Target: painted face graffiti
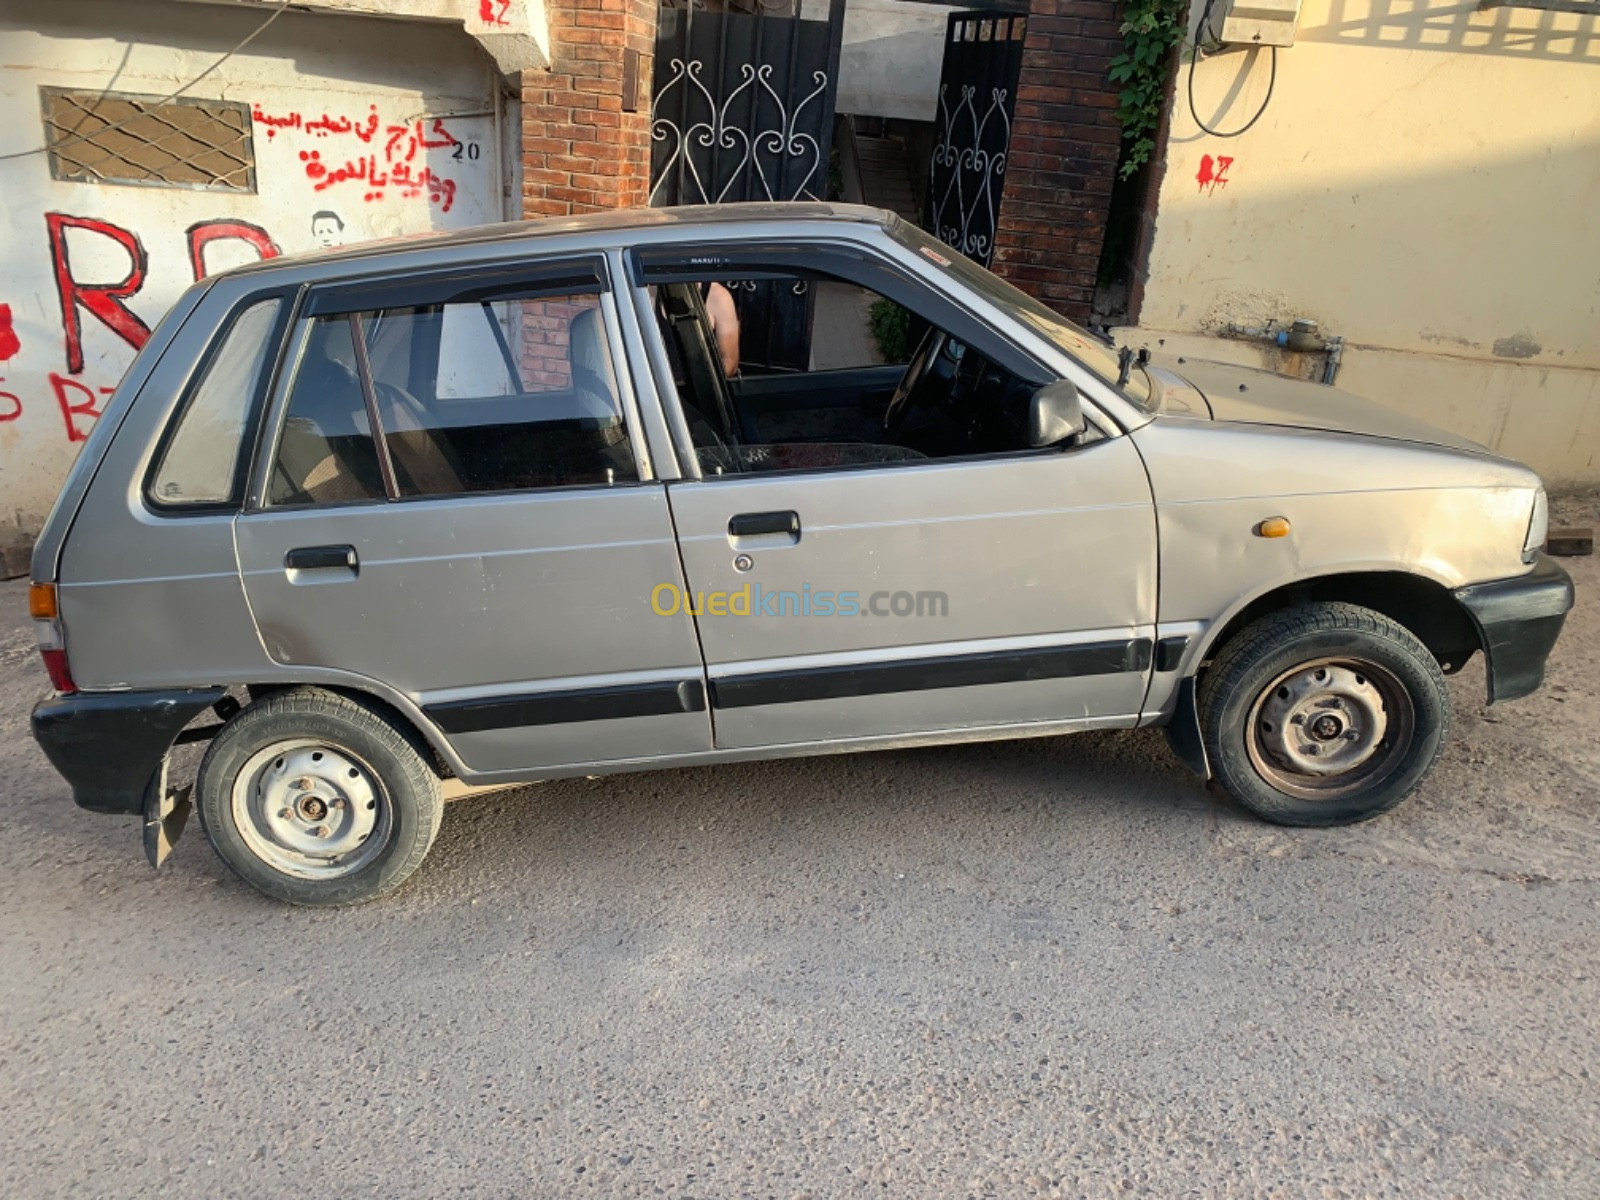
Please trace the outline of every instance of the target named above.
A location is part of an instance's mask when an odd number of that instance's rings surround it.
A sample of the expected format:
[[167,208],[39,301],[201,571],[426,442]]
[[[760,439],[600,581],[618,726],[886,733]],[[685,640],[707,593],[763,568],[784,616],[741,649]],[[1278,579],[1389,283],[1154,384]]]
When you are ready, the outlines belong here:
[[330,210],[322,210],[313,214],[311,221],[311,232],[313,244],[316,248],[327,249],[344,245],[344,222],[338,214]]

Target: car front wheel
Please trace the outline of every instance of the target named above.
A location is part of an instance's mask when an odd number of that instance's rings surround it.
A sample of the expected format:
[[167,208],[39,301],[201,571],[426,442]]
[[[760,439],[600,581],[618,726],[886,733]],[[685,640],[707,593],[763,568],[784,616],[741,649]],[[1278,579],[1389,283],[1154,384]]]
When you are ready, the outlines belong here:
[[422,861],[439,828],[442,805],[439,783],[413,736],[382,715],[346,697],[318,689],[306,688],[270,694],[239,712],[214,738],[200,767],[196,789],[199,815],[211,844],[234,872],[266,895],[295,904],[313,906],[349,904],[374,898],[399,886]]
[[1349,603],[1314,603],[1274,613],[1245,628],[1224,645],[1199,686],[1201,725],[1212,769],[1224,789],[1249,810],[1271,822],[1298,826],[1329,826],[1363,821],[1389,811],[1420,785],[1431,769],[1449,728],[1450,706],[1444,676],[1430,652],[1409,630],[1379,613]]

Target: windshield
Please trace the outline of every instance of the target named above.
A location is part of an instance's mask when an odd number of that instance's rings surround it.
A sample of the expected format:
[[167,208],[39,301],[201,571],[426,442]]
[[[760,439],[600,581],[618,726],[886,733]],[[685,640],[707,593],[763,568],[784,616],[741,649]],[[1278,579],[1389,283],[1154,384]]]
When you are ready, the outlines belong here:
[[[1108,384],[1116,388],[1120,372],[1119,351],[929,234],[903,220],[895,222],[889,231],[898,241],[919,253],[927,261],[1027,325]],[[1141,367],[1130,362],[1128,379],[1118,390],[1147,412],[1153,407],[1150,381]]]

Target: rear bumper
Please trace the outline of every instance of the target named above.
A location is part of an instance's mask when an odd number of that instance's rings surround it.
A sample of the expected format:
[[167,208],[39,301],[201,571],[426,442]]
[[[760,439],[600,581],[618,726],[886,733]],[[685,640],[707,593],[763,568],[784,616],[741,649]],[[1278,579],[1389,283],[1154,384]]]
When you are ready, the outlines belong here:
[[1530,573],[1519,577],[1473,585],[1457,590],[1454,594],[1475,622],[1487,662],[1489,703],[1529,695],[1543,683],[1546,660],[1557,639],[1575,598],[1571,577],[1551,559],[1540,552]]
[[33,735],[46,756],[72,788],[75,802],[85,809],[101,813],[136,814],[144,812],[146,791],[177,736],[191,720],[226,695],[225,688],[50,695],[39,701],[32,713]]

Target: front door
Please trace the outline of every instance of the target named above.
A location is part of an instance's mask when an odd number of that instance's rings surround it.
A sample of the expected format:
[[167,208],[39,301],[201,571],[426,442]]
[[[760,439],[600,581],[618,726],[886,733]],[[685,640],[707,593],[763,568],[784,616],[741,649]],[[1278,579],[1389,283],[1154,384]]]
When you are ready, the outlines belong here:
[[275,410],[285,414],[249,510],[236,520],[236,543],[246,591],[265,647],[278,663],[318,670],[317,678],[379,681],[411,698],[437,724],[475,775],[707,751],[712,743],[692,619],[653,617],[647,599],[658,583],[682,580],[664,486],[643,471],[631,389],[614,368],[614,318],[599,259],[510,272],[396,281],[313,294],[296,336],[292,369]]
[[[669,495],[708,674],[717,747],[729,749],[908,735],[962,727],[1024,727],[1040,723],[1135,724],[1152,665],[1156,591],[1156,530],[1148,480],[1131,440],[1092,430],[1068,444],[1030,449],[1025,414],[1044,371],[1003,338],[931,290],[919,292],[899,273],[852,254],[829,266],[824,248],[718,250],[714,286],[738,289],[744,269],[817,294],[817,328],[831,331],[807,350],[813,370],[758,382],[718,375],[704,338],[668,319],[650,330],[675,341],[664,357],[679,366],[686,421],[703,478],[669,483]],[[671,306],[676,290],[701,286],[687,257],[642,261],[660,304]]]

